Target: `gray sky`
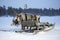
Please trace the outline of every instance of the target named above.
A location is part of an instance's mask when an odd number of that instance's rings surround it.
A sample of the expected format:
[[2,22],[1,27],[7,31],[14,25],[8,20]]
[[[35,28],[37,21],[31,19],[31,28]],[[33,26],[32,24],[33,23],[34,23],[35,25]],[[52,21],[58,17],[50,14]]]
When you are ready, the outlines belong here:
[[0,0],[0,6],[1,6],[5,5],[6,7],[11,6],[15,8],[20,8],[18,7],[24,8],[24,5],[27,4],[28,6],[28,8],[53,8],[57,9],[60,8],[60,0]]

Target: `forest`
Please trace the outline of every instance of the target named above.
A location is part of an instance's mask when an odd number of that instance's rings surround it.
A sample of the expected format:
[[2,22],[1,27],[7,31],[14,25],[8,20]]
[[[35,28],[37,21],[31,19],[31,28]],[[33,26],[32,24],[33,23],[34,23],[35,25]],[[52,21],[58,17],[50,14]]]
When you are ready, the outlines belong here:
[[6,6],[2,6],[4,7],[0,6],[0,16],[15,16],[16,14],[23,13],[27,13],[38,14],[42,16],[60,16],[60,8],[58,9],[50,8],[46,9],[48,8],[42,8],[44,9],[40,8],[30,8],[24,9],[20,7],[21,8],[16,8],[10,7],[6,8]]

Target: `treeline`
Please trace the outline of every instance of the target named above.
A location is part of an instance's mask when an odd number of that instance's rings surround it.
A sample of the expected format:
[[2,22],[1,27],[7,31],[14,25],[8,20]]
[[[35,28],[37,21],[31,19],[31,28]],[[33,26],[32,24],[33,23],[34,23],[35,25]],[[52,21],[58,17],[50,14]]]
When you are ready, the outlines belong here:
[[18,8],[8,7],[7,10],[5,6],[1,7],[0,5],[0,16],[15,16],[17,14],[22,13],[20,12],[27,13],[38,14],[42,16],[60,16],[60,8],[58,9],[48,8],[50,9],[44,8],[45,9],[40,8],[42,9],[32,8],[26,9]]

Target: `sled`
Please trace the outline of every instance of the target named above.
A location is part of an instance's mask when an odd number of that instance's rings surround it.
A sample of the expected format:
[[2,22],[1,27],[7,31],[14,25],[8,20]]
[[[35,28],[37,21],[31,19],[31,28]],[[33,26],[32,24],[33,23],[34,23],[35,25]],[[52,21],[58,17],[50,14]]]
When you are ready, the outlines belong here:
[[[20,14],[17,14],[16,19],[13,19],[13,25],[21,25],[22,29],[20,31],[16,31],[16,32],[19,32],[22,33],[22,32],[33,33],[37,34],[38,32],[40,32],[40,31],[44,31],[44,32],[52,30],[54,28],[54,24],[51,23],[51,24],[49,22],[40,22],[40,15],[34,15],[29,13],[20,13]],[[47,27],[48,29],[46,29]],[[45,30],[46,29],[46,30]]]

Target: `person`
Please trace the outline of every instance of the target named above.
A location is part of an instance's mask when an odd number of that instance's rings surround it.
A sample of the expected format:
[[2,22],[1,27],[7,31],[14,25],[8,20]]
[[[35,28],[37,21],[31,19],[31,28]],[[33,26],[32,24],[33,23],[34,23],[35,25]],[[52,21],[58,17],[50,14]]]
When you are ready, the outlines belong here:
[[16,18],[14,21],[13,19],[13,24],[15,24],[15,25],[19,24]]
[[18,15],[17,18],[18,23],[21,24],[22,19],[22,15]]

